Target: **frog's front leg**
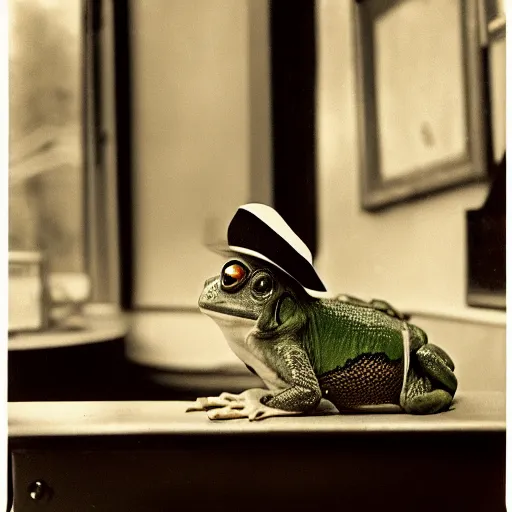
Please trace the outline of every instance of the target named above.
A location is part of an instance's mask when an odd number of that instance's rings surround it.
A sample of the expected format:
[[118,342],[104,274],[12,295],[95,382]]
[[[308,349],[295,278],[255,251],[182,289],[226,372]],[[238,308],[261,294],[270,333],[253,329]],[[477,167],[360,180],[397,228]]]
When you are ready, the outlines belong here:
[[412,366],[409,373],[405,387],[400,400],[400,404],[405,411],[411,414],[432,414],[446,410],[451,404],[457,388],[457,380],[453,372],[454,364],[447,354],[437,346],[430,344],[426,344],[416,351],[411,362]]
[[248,390],[238,395],[223,393],[218,397],[197,398],[195,405],[186,411],[206,410],[209,418],[213,420],[226,419],[247,418],[251,421],[276,416],[286,416],[309,412],[315,409],[321,400],[321,392],[318,382],[305,351],[294,343],[284,342],[272,346],[267,355],[268,363],[289,386],[275,391],[260,389],[254,389]]
[[317,407],[321,400],[322,394],[318,381],[305,350],[296,342],[292,340],[286,340],[274,346],[268,356],[271,361],[274,361],[275,368],[281,378],[290,386],[278,392],[272,396],[266,397],[261,401],[269,407],[292,412],[301,412],[305,413],[313,411]]

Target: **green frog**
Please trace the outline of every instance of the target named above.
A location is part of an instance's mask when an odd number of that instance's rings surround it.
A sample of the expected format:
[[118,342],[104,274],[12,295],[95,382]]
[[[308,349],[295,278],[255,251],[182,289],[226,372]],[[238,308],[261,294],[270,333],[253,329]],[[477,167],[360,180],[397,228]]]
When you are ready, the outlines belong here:
[[264,382],[268,389],[250,389],[240,394],[224,393],[217,397],[199,397],[189,411],[206,410],[210,419],[247,418],[252,421],[275,416],[313,413],[323,399],[332,403],[340,413],[383,404],[392,404],[403,412],[411,414],[432,414],[448,410],[458,387],[453,361],[442,349],[428,342],[426,333],[388,303],[380,300],[368,302],[347,295],[330,298],[316,298],[307,293],[295,279],[273,264],[247,255],[236,256],[225,263],[219,275],[207,280],[199,300],[199,309],[217,323],[234,353]]

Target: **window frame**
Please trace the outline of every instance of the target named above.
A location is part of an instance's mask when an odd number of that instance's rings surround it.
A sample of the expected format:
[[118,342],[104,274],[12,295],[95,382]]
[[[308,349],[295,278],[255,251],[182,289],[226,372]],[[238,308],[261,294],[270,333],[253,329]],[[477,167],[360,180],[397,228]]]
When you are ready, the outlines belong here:
[[91,292],[89,303],[120,305],[120,267],[118,189],[119,155],[117,133],[118,125],[116,87],[114,4],[111,0],[83,0],[84,24],[83,92],[84,168],[84,181],[85,199],[84,203],[85,251],[86,271],[91,281]]

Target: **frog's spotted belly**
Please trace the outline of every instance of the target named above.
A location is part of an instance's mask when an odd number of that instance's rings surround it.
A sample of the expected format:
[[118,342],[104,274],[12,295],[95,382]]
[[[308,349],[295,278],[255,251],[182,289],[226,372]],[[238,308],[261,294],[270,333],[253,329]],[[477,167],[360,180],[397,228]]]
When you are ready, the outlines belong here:
[[342,368],[337,368],[322,375],[318,378],[323,397],[330,401],[339,409],[348,409],[368,405],[391,404],[399,404],[403,380],[404,369],[402,360],[392,361],[383,353],[376,354],[364,354],[350,361]]

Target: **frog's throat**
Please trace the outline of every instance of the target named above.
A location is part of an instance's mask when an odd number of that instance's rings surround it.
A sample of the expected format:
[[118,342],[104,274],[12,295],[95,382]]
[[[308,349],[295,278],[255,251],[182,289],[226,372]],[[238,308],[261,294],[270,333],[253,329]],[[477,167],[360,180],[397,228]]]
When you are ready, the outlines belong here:
[[221,313],[208,309],[201,309],[202,312],[214,320],[222,331],[225,338],[234,354],[245,364],[251,367],[262,380],[268,388],[272,390],[281,389],[288,387],[287,385],[270,366],[266,364],[264,354],[254,346],[254,340],[252,335],[256,327],[256,320]]
[[256,319],[249,318],[221,312],[214,309],[200,307],[200,311],[207,316],[213,319],[221,329],[225,335],[229,335],[231,337],[235,336],[236,338],[245,340],[247,334],[255,328],[257,321]]

